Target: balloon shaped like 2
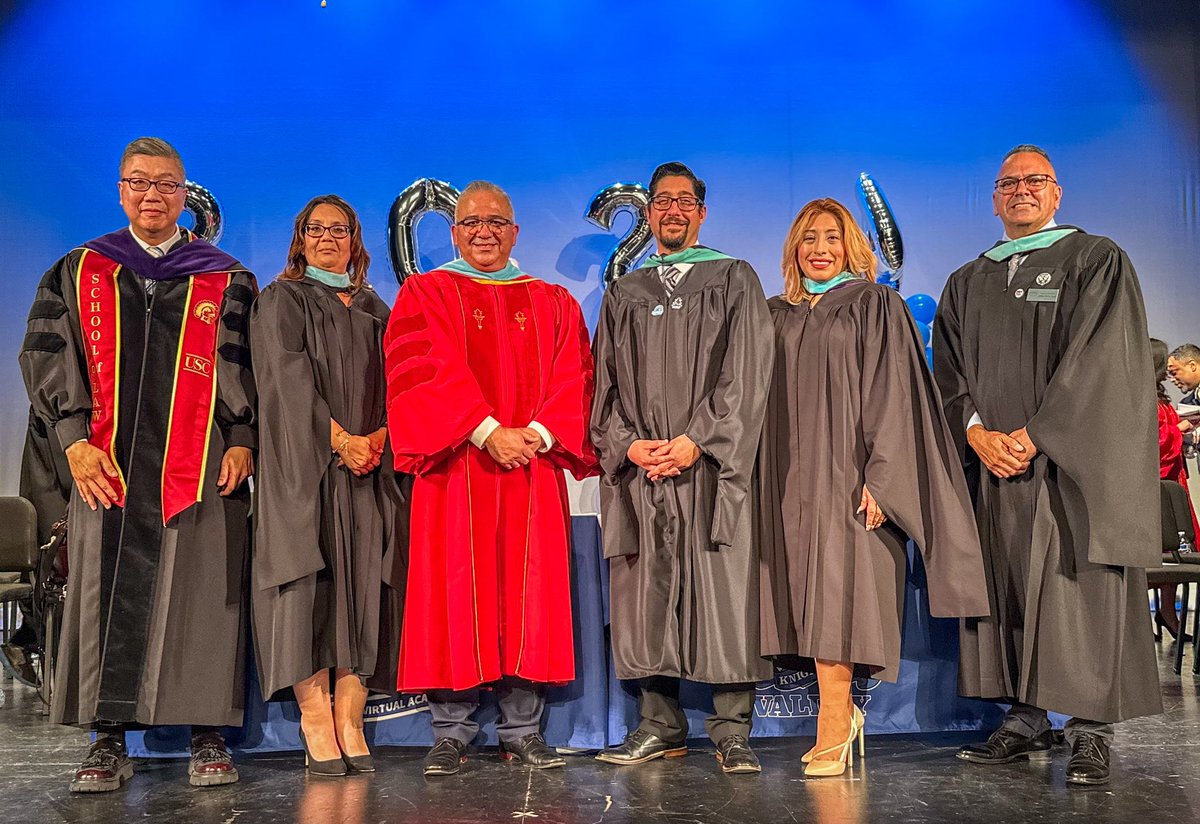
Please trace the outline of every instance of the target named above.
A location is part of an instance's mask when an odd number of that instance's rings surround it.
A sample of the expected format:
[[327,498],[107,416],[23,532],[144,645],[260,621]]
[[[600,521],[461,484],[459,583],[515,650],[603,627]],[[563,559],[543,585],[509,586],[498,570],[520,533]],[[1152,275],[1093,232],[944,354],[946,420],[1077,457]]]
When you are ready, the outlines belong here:
[[184,184],[186,195],[184,209],[194,217],[194,232],[205,240],[215,245],[219,242],[223,231],[223,223],[220,205],[211,191],[191,180],[187,180]]
[[390,210],[388,222],[388,245],[391,264],[398,281],[402,284],[406,278],[420,272],[415,231],[417,223],[424,214],[435,212],[446,217],[453,224],[455,211],[460,194],[459,190],[447,182],[430,178],[420,178],[404,189],[395,199]]
[[646,213],[649,200],[649,191],[643,184],[617,182],[600,189],[593,196],[585,212],[585,217],[593,223],[607,230],[611,230],[615,215],[623,208],[633,212],[635,220],[628,232],[621,238],[605,261],[603,272],[603,286],[607,286],[627,272],[631,267],[648,249],[652,242],[652,236]]
[[937,302],[932,296],[925,294],[915,294],[905,299],[914,319],[921,325],[927,325],[932,323],[936,312]]
[[870,219],[872,227],[871,235],[877,252],[888,271],[885,275],[881,274],[877,280],[899,289],[901,282],[901,272],[904,260],[902,239],[891,208],[882,190],[868,173],[861,172],[857,184],[860,200]]

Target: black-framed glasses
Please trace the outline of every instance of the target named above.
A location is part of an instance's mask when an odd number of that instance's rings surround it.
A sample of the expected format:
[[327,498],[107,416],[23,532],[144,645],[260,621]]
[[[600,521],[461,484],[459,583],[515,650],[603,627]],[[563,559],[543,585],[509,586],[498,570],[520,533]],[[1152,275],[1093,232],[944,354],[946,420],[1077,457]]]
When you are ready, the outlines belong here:
[[181,188],[185,186],[184,183],[168,180],[151,180],[144,178],[121,178],[120,181],[126,184],[132,191],[139,192],[147,192],[153,186],[160,194],[169,195],[176,193]]
[[1055,178],[1047,174],[1033,174],[1021,177],[1003,177],[996,180],[994,186],[996,191],[1002,194],[1013,194],[1019,187],[1023,181],[1030,192],[1042,191],[1049,183],[1056,183]]
[[303,228],[304,234],[310,238],[321,238],[327,231],[333,239],[346,239],[351,233],[351,227],[343,224],[336,224],[328,226],[314,223],[307,223]]
[[672,203],[677,203],[681,211],[686,212],[694,211],[697,207],[703,205],[704,202],[693,196],[686,195],[677,197],[673,197],[666,195],[659,195],[651,198],[649,202],[654,209],[658,211],[666,211],[670,208]]
[[456,222],[456,225],[472,233],[479,231],[480,228],[485,225],[494,232],[500,232],[515,224],[513,221],[501,218],[491,218],[485,219],[474,217],[468,217]]

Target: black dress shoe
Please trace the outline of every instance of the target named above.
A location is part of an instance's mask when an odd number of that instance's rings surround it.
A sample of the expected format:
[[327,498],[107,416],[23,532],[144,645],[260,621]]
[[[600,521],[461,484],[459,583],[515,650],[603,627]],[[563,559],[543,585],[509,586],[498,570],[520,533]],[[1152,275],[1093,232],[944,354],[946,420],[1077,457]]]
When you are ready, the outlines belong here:
[[191,753],[188,770],[190,784],[194,786],[215,786],[236,783],[240,777],[220,732],[211,731],[193,735],[191,739]]
[[119,789],[125,781],[130,779],[134,773],[132,761],[128,757],[123,741],[114,737],[102,737],[93,743],[87,756],[76,771],[70,784],[70,791],[78,793],[93,793],[113,791]]
[[1074,741],[1066,772],[1066,783],[1078,785],[1106,785],[1110,779],[1110,748],[1099,736],[1088,733],[1079,733]]
[[679,757],[687,755],[687,748],[682,742],[676,743],[669,742],[649,732],[639,728],[628,734],[620,746],[603,749],[595,759],[607,763],[622,765],[635,765],[662,757]]
[[993,733],[983,745],[967,745],[958,750],[957,757],[973,763],[991,765],[1008,763],[1019,758],[1028,758],[1032,760],[1041,760],[1049,757],[1052,741],[1052,731],[1048,730],[1040,735],[1030,738],[1001,727]]
[[717,746],[716,758],[721,764],[723,772],[732,774],[741,773],[761,773],[761,765],[758,758],[748,744],[746,738],[740,735],[729,735],[722,739]]
[[468,745],[454,738],[444,737],[438,739],[425,757],[423,771],[424,775],[433,776],[453,775],[459,772],[461,764],[467,760]]
[[566,765],[565,759],[547,745],[540,733],[532,733],[512,741],[501,741],[500,746],[501,757],[505,760],[527,764],[532,767],[542,769],[562,767]]

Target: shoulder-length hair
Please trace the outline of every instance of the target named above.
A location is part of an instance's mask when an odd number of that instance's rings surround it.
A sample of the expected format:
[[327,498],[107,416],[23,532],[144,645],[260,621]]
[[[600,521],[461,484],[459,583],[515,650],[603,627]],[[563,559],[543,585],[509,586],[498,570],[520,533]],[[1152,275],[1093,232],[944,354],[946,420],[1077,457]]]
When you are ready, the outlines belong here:
[[785,299],[791,304],[796,305],[811,299],[812,295],[805,289],[798,259],[798,252],[805,232],[809,230],[819,215],[826,214],[833,216],[842,234],[842,244],[846,255],[845,270],[861,278],[874,281],[878,263],[867,238],[844,205],[831,198],[821,198],[810,202],[802,208],[792,223],[783,247],[782,266]]
[[370,257],[363,244],[361,224],[355,210],[342,198],[332,193],[315,197],[307,203],[295,219],[292,238],[285,267],[278,277],[285,280],[302,280],[308,263],[304,254],[304,228],[316,207],[323,204],[330,205],[340,210],[346,215],[350,231],[350,258],[347,272],[350,277],[350,294],[358,292],[366,277],[370,262]]
[[1161,340],[1151,337],[1149,341],[1155,375],[1157,394],[1160,403],[1170,403],[1164,384],[1168,377],[1167,362],[1169,357],[1167,344]]

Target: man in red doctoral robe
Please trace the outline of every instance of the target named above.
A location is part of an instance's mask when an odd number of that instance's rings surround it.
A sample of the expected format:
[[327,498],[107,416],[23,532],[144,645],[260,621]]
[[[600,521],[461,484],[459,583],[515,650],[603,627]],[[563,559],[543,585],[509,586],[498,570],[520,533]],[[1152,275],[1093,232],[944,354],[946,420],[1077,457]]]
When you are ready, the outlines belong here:
[[415,475],[412,497],[409,584],[401,640],[398,687],[403,692],[427,692],[436,742],[425,759],[425,775],[456,774],[479,727],[473,718],[484,685],[496,691],[502,715],[497,726],[502,755],[543,769],[565,763],[542,739],[540,728],[545,684],[566,683],[575,677],[569,575],[570,527],[563,469],[581,479],[598,471],[588,434],[593,372],[588,336],[579,305],[565,289],[523,274],[508,257],[519,235],[509,197],[496,185],[477,180],[462,191],[451,233],[462,258],[404,282],[385,335],[389,431],[397,469]]

